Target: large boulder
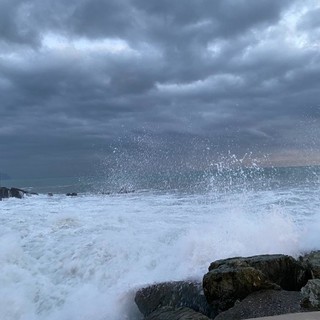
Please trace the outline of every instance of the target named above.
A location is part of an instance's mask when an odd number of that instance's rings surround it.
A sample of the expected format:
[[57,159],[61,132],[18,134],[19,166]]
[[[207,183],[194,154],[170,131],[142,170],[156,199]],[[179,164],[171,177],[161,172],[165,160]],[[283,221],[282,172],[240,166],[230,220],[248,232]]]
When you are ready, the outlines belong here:
[[0,198],[8,198],[12,197],[21,199],[22,197],[23,199],[24,195],[37,195],[37,193],[35,193],[24,190],[17,188],[11,187],[13,188],[0,187]]
[[268,289],[279,289],[279,287],[273,283],[269,281],[267,277],[259,270],[252,267],[231,267],[227,265],[224,265],[210,271],[203,277],[203,287],[206,298],[209,303],[218,303],[220,310],[225,310],[233,306],[236,301],[243,299],[252,292]]
[[152,285],[138,290],[135,297],[135,301],[141,313],[146,316],[150,314],[160,307],[166,306],[174,308],[187,307],[201,313],[213,318],[217,313],[216,308],[209,305],[204,295],[201,283],[190,281],[176,281],[174,282],[166,282]]
[[163,307],[158,309],[145,318],[145,320],[210,320],[210,318],[189,308],[185,307],[175,309],[171,307]]
[[[261,255],[243,258],[241,257],[219,260],[212,263],[209,267],[209,271],[225,266],[237,268],[248,267],[252,267],[260,271],[272,282],[279,285],[282,289],[291,291],[292,290],[299,290],[306,284],[307,280],[311,278],[311,276],[307,269],[302,263],[287,255],[278,254],[274,255]],[[319,256],[319,263],[320,261],[320,254]]]
[[13,197],[17,198],[22,199],[27,192],[17,188],[11,188],[10,191],[10,196]]
[[271,316],[290,313],[300,312],[303,310],[300,306],[300,302],[302,298],[301,293],[296,291],[272,290],[266,290],[253,293],[248,296],[243,300],[228,310],[221,313],[214,320],[234,320],[249,319],[258,317],[262,317]]
[[305,263],[307,267],[310,271],[312,275],[312,278],[320,278],[320,251],[314,251],[312,252],[307,254],[300,259]]
[[307,269],[302,263],[287,255],[261,255],[245,258],[241,257],[219,260],[212,263],[209,268],[209,272],[203,277],[203,286],[205,295],[209,303],[215,303],[218,301],[220,310],[225,310],[233,306],[237,300],[241,300],[251,293],[262,290],[271,289],[300,290],[311,276]]
[[302,302],[303,306],[311,308],[320,308],[320,279],[312,279],[307,282],[307,284],[301,289],[302,297],[303,295],[303,300]]

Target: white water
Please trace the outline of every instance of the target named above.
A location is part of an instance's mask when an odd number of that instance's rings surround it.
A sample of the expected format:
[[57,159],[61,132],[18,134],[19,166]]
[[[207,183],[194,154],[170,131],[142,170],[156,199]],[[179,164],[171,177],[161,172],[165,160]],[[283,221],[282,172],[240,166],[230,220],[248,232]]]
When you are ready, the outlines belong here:
[[314,249],[320,249],[320,190],[287,190],[234,193],[215,195],[138,193],[129,195],[105,196],[83,196],[71,198],[60,195],[49,197],[43,195],[30,197],[21,200],[9,199],[0,202],[0,320],[115,320],[140,318],[133,301],[134,292],[138,287],[155,282],[193,278],[201,280],[211,261],[224,257],[270,253],[283,253],[295,255]]

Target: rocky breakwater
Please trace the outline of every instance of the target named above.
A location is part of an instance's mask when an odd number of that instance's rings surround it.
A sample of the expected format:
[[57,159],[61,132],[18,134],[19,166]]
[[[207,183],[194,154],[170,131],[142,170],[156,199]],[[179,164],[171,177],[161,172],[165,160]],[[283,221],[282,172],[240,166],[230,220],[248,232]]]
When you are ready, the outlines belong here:
[[239,257],[215,261],[210,264],[208,273],[204,275],[202,283],[191,281],[170,282],[155,284],[138,290],[135,297],[135,301],[145,320],[204,320],[208,319],[225,320],[236,320],[298,312],[320,310],[320,281],[319,277],[320,263],[320,250],[306,255],[297,260],[290,256],[284,255],[263,255],[245,258]]
[[17,188],[11,187],[12,188],[0,187],[0,201],[5,198],[10,198],[12,197],[21,199],[22,198],[26,195],[37,195],[37,193],[31,192]]

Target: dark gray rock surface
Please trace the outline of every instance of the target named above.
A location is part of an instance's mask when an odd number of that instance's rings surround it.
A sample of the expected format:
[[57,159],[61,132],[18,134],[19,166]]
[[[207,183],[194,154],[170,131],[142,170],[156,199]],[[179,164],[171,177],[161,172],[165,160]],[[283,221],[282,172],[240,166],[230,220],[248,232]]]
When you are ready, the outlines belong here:
[[71,193],[67,193],[66,196],[74,197],[77,196],[77,193],[73,192]]
[[23,199],[24,195],[37,195],[37,193],[31,192],[17,188],[11,187],[13,188],[0,187],[0,197],[1,199],[8,198],[12,197],[21,199],[22,197]]
[[237,320],[276,315],[300,312],[305,311],[300,306],[300,302],[302,298],[301,293],[296,291],[272,290],[267,290],[253,293],[248,296],[242,301],[235,304],[235,306],[230,309],[219,314],[214,320]]
[[303,303],[306,307],[315,308],[320,308],[320,279],[312,279],[310,280],[309,280],[305,287],[302,288],[301,291],[303,298]]
[[311,252],[302,257],[301,258],[301,259],[306,265],[310,270],[313,278],[320,278],[320,251],[315,251]]
[[190,281],[178,281],[174,282],[168,282],[152,285],[138,290],[135,297],[135,301],[141,313],[146,316],[148,315],[160,307],[167,306],[175,308],[183,307],[187,307],[201,313],[213,318],[217,313],[217,308],[208,304],[203,292],[201,283]]
[[145,320],[210,320],[210,318],[189,308],[185,307],[175,309],[171,307],[163,307],[158,309],[145,318]]
[[10,196],[10,189],[5,187],[0,187],[0,197],[1,199],[5,198],[9,198]]

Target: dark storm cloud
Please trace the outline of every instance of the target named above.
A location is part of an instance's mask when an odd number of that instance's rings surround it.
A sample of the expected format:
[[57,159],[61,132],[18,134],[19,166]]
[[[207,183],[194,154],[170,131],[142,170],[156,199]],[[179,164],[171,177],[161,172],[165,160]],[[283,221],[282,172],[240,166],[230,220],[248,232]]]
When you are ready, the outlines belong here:
[[217,0],[179,1],[131,0],[31,1],[5,0],[0,3],[0,165],[3,171],[14,172],[18,175],[78,174],[91,171],[97,159],[115,156],[113,150],[146,158],[162,166],[167,161],[175,161],[177,166],[204,165],[230,150],[240,156],[247,152],[270,153],[273,163],[284,162],[294,155],[298,158],[312,150],[309,160],[304,157],[305,163],[319,162],[319,152],[320,104],[318,91],[320,78],[319,34],[320,30],[317,15],[320,9],[316,1],[309,2],[268,0],[254,1]]
[[27,10],[26,6],[24,2],[20,0],[4,0],[0,2],[0,28],[1,40],[5,42],[10,42],[20,44],[33,43],[34,39],[36,35],[34,28],[29,26],[26,15],[27,15]]

